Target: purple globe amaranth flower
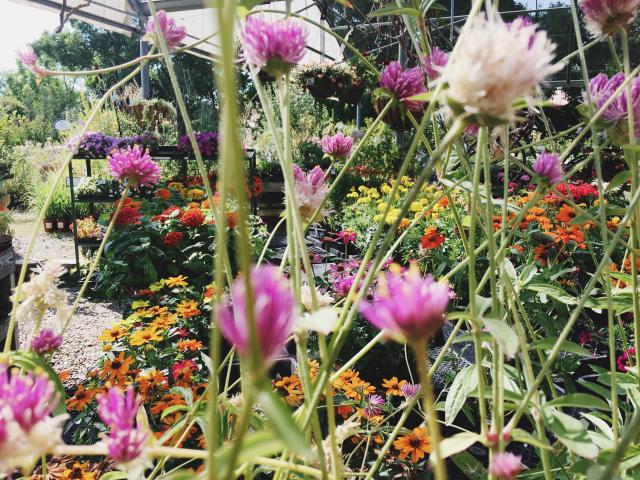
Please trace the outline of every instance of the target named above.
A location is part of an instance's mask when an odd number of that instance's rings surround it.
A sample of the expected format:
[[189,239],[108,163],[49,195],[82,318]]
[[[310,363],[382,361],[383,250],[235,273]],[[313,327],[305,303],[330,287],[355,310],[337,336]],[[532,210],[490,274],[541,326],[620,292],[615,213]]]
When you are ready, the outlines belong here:
[[[306,173],[297,165],[293,164],[293,174],[295,182],[295,201],[303,218],[309,221],[317,221],[322,218],[312,218],[315,212],[322,204],[328,192],[328,188],[324,178],[324,172],[318,165]],[[319,215],[322,217],[329,212],[320,210]]]
[[366,417],[373,417],[382,413],[382,409],[380,407],[386,402],[382,396],[374,394],[369,396],[365,400],[366,405],[363,409],[363,412]]
[[[287,339],[291,334],[297,314],[296,302],[289,281],[282,277],[277,267],[271,266],[255,266],[250,270],[249,277],[252,288],[251,306],[256,327],[257,340],[264,363],[268,363],[281,353]],[[247,297],[244,278],[236,278],[231,288],[231,304],[221,309],[220,314],[220,329],[225,338],[236,347],[240,354],[245,355],[250,352],[249,323]]]
[[38,354],[45,354],[57,349],[62,345],[63,339],[62,335],[58,335],[52,329],[44,328],[39,331],[38,334],[33,337],[31,343],[31,349]]
[[136,460],[140,460],[144,453],[146,443],[149,437],[148,433],[136,428],[131,428],[127,429],[118,429],[112,430],[108,436],[103,440],[106,445],[109,456],[118,464],[130,464]]
[[551,185],[557,184],[562,181],[563,173],[561,162],[557,154],[553,153],[543,152],[538,156],[533,165],[534,172],[542,179],[546,181]]
[[489,473],[494,476],[499,480],[514,480],[523,468],[521,461],[521,456],[519,456],[509,452],[502,452],[494,454],[489,466]]
[[374,326],[384,331],[395,340],[409,343],[422,342],[433,336],[442,326],[445,321],[445,312],[450,299],[451,290],[447,282],[443,281],[437,282],[429,275],[423,279],[416,265],[412,265],[408,271],[404,273],[387,272],[385,276],[381,277],[376,288],[373,301],[361,303],[359,310],[366,319]]
[[449,54],[443,50],[437,47],[433,47],[430,55],[425,56],[422,65],[427,76],[430,80],[434,80],[438,78],[442,69],[447,63],[449,56]]
[[332,136],[328,135],[323,136],[321,142],[323,152],[328,155],[334,158],[346,158],[351,152],[353,145],[353,137],[347,136],[339,132]]
[[[166,42],[168,49],[172,50],[178,47],[186,35],[186,28],[183,26],[177,26],[175,20],[167,16],[167,14],[164,10],[160,10],[156,14],[159,29]],[[146,32],[150,38],[155,39],[156,33],[156,25],[154,18],[150,18],[146,26]]]
[[384,68],[380,76],[380,86],[394,95],[397,100],[402,102],[409,111],[416,112],[421,111],[425,103],[424,101],[409,100],[410,97],[427,91],[424,81],[423,73],[419,67],[416,67],[403,70],[399,61],[393,61]]
[[271,74],[285,74],[303,58],[307,40],[307,32],[300,23],[291,19],[282,19],[271,21],[259,16],[250,16],[245,22],[241,35],[241,42],[247,61],[256,67],[264,70]]
[[408,400],[416,396],[419,392],[421,388],[421,384],[414,384],[406,382],[400,386],[400,389],[404,397]]
[[[625,73],[619,72],[610,78],[606,75],[601,73],[589,81],[589,95],[583,91],[583,101],[586,103],[590,100],[596,110],[600,110],[622,84],[625,80]],[[622,129],[622,133],[627,133],[628,112],[627,97],[627,90],[625,87],[605,109],[602,115],[603,119],[614,127]],[[631,83],[631,101],[634,118],[634,128],[636,137],[640,137],[640,78],[634,78]]]
[[31,46],[28,44],[24,51],[17,51],[16,54],[17,58],[35,75],[38,77],[42,77],[46,75],[47,71],[37,63],[37,56],[35,52]]
[[134,422],[139,408],[141,404],[140,398],[136,396],[134,389],[130,388],[125,392],[116,387],[112,387],[104,394],[98,396],[98,413],[103,422],[112,429],[127,429],[131,428]]
[[623,28],[627,28],[628,24],[632,23],[635,18],[640,7],[640,0],[581,0],[580,7],[584,15],[587,30],[594,36],[610,36],[616,34]]
[[127,179],[132,187],[143,186],[152,186],[160,179],[160,169],[157,164],[153,162],[147,151],[137,145],[132,148],[122,149],[114,151],[107,158],[112,175],[116,178],[122,181]]

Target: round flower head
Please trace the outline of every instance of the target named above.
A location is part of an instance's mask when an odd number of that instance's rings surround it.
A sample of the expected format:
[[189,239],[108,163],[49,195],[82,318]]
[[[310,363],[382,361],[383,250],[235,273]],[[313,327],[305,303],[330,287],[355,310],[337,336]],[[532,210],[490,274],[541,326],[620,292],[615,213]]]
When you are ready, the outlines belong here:
[[513,121],[515,112],[512,105],[514,101],[531,93],[536,85],[561,68],[561,64],[553,64],[555,45],[547,37],[545,31],[536,31],[536,25],[527,25],[522,20],[516,24],[506,24],[499,19],[489,19],[484,15],[479,15],[466,25],[456,45],[456,50],[450,57],[442,73],[442,81],[448,85],[445,95],[448,105],[454,114],[468,113],[473,122],[490,126]]
[[111,428],[127,429],[133,425],[136,415],[141,403],[139,399],[132,388],[129,388],[126,393],[117,387],[112,387],[105,393],[98,396],[98,413],[102,421]]
[[[178,47],[186,35],[186,28],[183,26],[178,26],[174,19],[168,17],[164,10],[161,10],[156,13],[156,17],[159,29],[166,42],[168,49],[172,50]],[[146,27],[146,32],[149,38],[154,39],[156,38],[156,25],[154,18],[150,18]]]
[[562,181],[563,173],[560,159],[557,154],[544,152],[539,155],[534,163],[533,168],[538,177],[552,185],[556,184]]
[[31,342],[31,349],[38,354],[45,354],[57,349],[62,345],[63,339],[62,335],[57,335],[52,329],[44,328],[39,331],[33,338]]
[[133,148],[129,147],[112,152],[107,158],[111,174],[116,178],[122,181],[127,179],[130,185],[134,188],[138,186],[152,186],[160,179],[160,170],[157,164],[153,162],[147,151],[143,150],[140,146],[136,145]]
[[430,55],[425,56],[422,65],[427,76],[430,80],[434,80],[438,78],[443,68],[447,63],[449,57],[448,53],[437,47],[433,47]]
[[[590,99],[594,109],[599,110],[610,99],[625,80],[625,73],[619,72],[610,78],[606,75],[601,73],[589,81],[589,95],[583,91],[583,100],[586,104]],[[613,136],[619,136],[626,139],[628,135],[628,115],[627,90],[625,87],[605,109],[601,117],[607,125],[611,127]],[[640,78],[634,78],[631,83],[631,101],[634,118],[634,126],[636,137],[640,137]]]
[[17,58],[35,75],[39,77],[45,76],[46,72],[44,68],[37,64],[37,56],[35,52],[29,44],[24,51],[17,51],[16,54]]
[[621,28],[627,28],[628,24],[632,23],[635,18],[640,7],[640,0],[581,0],[580,7],[584,15],[587,30],[594,36],[606,36],[613,35],[619,32]]
[[351,152],[353,144],[353,140],[351,136],[346,136],[340,132],[339,132],[332,136],[328,135],[324,135],[321,141],[323,152],[327,155],[334,158],[346,158]]
[[386,66],[381,73],[380,78],[380,82],[381,88],[391,93],[396,99],[404,104],[409,111],[417,112],[422,110],[425,102],[421,101],[409,100],[409,97],[425,92],[426,88],[422,70],[418,67],[403,70],[399,61],[393,61]]
[[442,326],[445,320],[445,313],[450,297],[450,286],[445,282],[437,282],[429,275],[423,279],[417,267],[413,266],[405,273],[388,272],[379,280],[372,303],[363,302],[359,309],[363,316],[375,327],[385,331],[395,340],[405,342],[420,342],[431,338]]
[[[293,164],[293,170],[295,185],[295,199],[302,217],[310,221],[316,221],[320,219],[316,218],[311,218],[317,209],[321,206],[324,199],[328,192],[328,188],[325,181],[323,171],[318,165],[306,173],[297,165]],[[324,216],[327,212],[322,210],[319,215]]]
[[489,473],[494,476],[499,480],[514,480],[523,468],[521,461],[521,456],[519,456],[509,452],[503,452],[501,453],[496,453],[493,457],[489,466]]
[[[281,276],[277,267],[271,266],[256,266],[251,269],[250,280],[252,287],[252,305],[256,328],[257,339],[264,362],[268,363],[281,352],[293,328],[297,313],[296,304],[289,282]],[[220,313],[220,329],[225,338],[243,355],[250,352],[249,324],[247,298],[244,278],[237,278],[231,288],[231,304],[223,308]]]
[[307,39],[307,33],[300,23],[291,19],[282,19],[271,21],[259,16],[250,16],[245,22],[244,28],[241,33],[241,41],[247,61],[259,69],[263,69],[272,75],[286,73],[303,58]]
[[414,384],[406,382],[400,386],[400,389],[403,395],[406,399],[410,399],[414,397],[420,392],[421,386],[420,384]]

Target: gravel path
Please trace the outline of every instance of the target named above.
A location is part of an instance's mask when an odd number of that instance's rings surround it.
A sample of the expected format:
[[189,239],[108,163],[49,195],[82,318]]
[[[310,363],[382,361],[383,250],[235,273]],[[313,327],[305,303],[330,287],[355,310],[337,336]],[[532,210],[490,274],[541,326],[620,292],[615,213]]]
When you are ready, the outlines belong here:
[[[40,225],[39,232],[30,259],[30,263],[51,260],[57,260],[62,263],[67,263],[64,261],[74,261],[73,239],[70,233],[58,234],[45,234]],[[35,219],[35,214],[30,212],[16,212],[12,213],[13,221],[12,227],[14,231],[13,244],[17,259],[23,257],[31,237],[34,226]]]
[[[122,310],[116,305],[111,303],[90,301],[83,299],[77,309],[65,334],[61,349],[54,355],[52,365],[56,372],[69,371],[70,376],[65,383],[69,385],[74,385],[85,379],[87,372],[94,368],[97,361],[102,355],[101,344],[98,338],[104,329],[110,328],[114,322],[122,319]],[[19,336],[21,345],[24,349],[28,343],[33,330],[33,324],[19,324]],[[59,331],[60,327],[49,313],[43,321],[43,326]],[[71,303],[74,299],[78,289],[69,289]]]

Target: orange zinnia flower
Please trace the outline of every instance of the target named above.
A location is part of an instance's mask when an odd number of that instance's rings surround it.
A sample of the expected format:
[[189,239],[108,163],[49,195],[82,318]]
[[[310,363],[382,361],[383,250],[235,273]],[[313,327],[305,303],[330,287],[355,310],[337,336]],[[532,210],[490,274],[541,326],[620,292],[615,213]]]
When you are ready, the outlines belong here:
[[362,380],[358,378],[351,381],[349,384],[345,385],[345,389],[344,392],[346,396],[353,399],[353,400],[360,401],[363,395],[369,395],[375,392],[376,388],[369,383]]
[[124,356],[124,352],[121,352],[118,357],[105,361],[104,365],[99,375],[103,379],[107,379],[108,381],[117,382],[122,381],[126,375],[130,372],[130,367],[134,360],[133,358]]
[[285,376],[278,380],[274,380],[273,384],[277,391],[281,394],[288,405],[293,406],[298,406],[304,398],[304,394],[302,384],[300,378],[296,375],[292,375],[290,376]]
[[200,314],[200,311],[198,307],[198,302],[194,300],[182,300],[178,305],[176,310],[179,316],[184,318],[188,318]]
[[567,224],[571,222],[576,215],[574,210],[569,204],[563,204],[560,208],[555,218],[558,221]]
[[401,388],[404,383],[406,383],[406,380],[399,381],[397,377],[394,376],[390,379],[383,379],[382,387],[387,389],[385,394],[388,396],[396,395],[394,396],[401,396],[402,394]]
[[402,460],[406,458],[410,455],[412,463],[416,463],[425,457],[425,453],[431,453],[432,449],[431,443],[426,428],[422,427],[416,427],[410,434],[400,437],[394,441],[394,447],[398,450],[400,450],[399,458]]

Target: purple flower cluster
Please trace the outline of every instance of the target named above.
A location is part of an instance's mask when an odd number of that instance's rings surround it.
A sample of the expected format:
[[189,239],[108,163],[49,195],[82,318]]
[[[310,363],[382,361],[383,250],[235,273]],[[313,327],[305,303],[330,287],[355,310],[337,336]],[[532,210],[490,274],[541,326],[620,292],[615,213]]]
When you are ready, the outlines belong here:
[[339,263],[333,263],[329,265],[328,274],[328,279],[331,285],[332,290],[337,297],[345,297],[349,292],[353,284],[359,265],[357,261],[353,259],[349,259]]
[[[597,111],[613,96],[615,92],[625,80],[625,75],[622,71],[609,78],[606,74],[599,74],[589,81],[589,96],[583,91],[583,100],[587,103],[589,98]],[[628,120],[627,89],[625,87],[614,99],[610,105],[603,111],[602,118],[613,127],[620,127],[625,128]],[[640,138],[640,78],[635,78],[631,83],[631,100],[634,117],[635,136]]]
[[[194,132],[197,144],[201,153],[204,157],[212,157],[218,154],[219,137],[219,133],[212,131]],[[193,153],[193,151],[190,140],[188,135],[182,135],[179,139],[177,146],[178,150],[185,152]]]
[[449,57],[448,53],[437,47],[433,47],[430,55],[425,56],[422,65],[425,72],[427,76],[430,80],[434,80],[438,78],[442,70],[447,63]]
[[562,182],[563,172],[561,162],[557,154],[544,152],[539,155],[534,163],[533,168],[534,172],[542,179],[546,181],[551,185],[552,185]]
[[[156,13],[156,18],[158,23],[159,29],[167,44],[168,49],[172,50],[178,47],[186,35],[186,28],[183,26],[178,26],[174,19],[168,17],[164,10],[161,10]],[[148,22],[146,28],[146,32],[151,38],[155,38],[156,32],[156,25],[154,20],[152,17]]]
[[635,18],[640,7],[640,0],[581,0],[580,7],[584,15],[587,28],[589,32],[596,36],[606,36],[613,35],[619,32],[621,28],[626,28]]
[[53,448],[61,442],[61,425],[67,415],[51,416],[59,401],[54,385],[45,375],[36,375],[32,373],[22,374],[16,370],[10,372],[4,363],[0,368],[0,463],[6,471],[21,467],[29,467],[35,459],[52,452]]
[[385,401],[383,397],[376,394],[368,396],[365,400],[365,405],[363,409],[364,415],[369,418],[382,414],[382,410],[381,406],[384,405]]
[[250,16],[245,22],[241,35],[241,41],[246,58],[249,63],[272,74],[281,74],[287,72],[303,58],[306,46],[307,32],[299,22],[289,19],[282,19],[271,22],[265,18],[257,16]]
[[360,306],[360,311],[363,315],[373,326],[385,331],[392,337],[400,341],[411,342],[419,342],[431,338],[442,326],[445,321],[445,312],[450,299],[451,289],[445,281],[437,282],[429,275],[423,279],[417,267],[412,267],[407,272],[397,273],[389,271],[381,277],[376,288],[373,302],[363,302]]
[[110,429],[109,433],[104,440],[111,458],[118,464],[130,464],[143,456],[144,447],[149,435],[138,426],[134,426],[137,412],[141,404],[141,400],[136,395],[131,387],[125,393],[117,387],[111,387],[107,392],[98,397],[98,413],[101,419]]
[[353,137],[347,136],[339,132],[332,136],[328,135],[323,136],[321,142],[323,152],[327,155],[333,158],[344,159],[350,154],[353,146]]
[[46,75],[47,71],[37,63],[37,56],[35,52],[29,44],[24,51],[19,51],[15,53],[17,57],[32,73],[38,77],[42,77]]
[[494,455],[489,466],[489,473],[494,476],[499,480],[514,480],[523,468],[521,461],[521,456],[519,456],[509,452],[501,452]]
[[157,164],[153,162],[147,151],[136,145],[132,148],[116,150],[107,158],[111,174],[118,180],[123,181],[126,179],[133,188],[140,186],[152,186],[160,179],[160,169]]
[[404,70],[399,61],[394,61],[385,67],[380,76],[380,86],[394,95],[397,100],[402,102],[409,111],[416,112],[422,110],[425,102],[421,101],[409,100],[408,98],[427,91],[424,81],[424,77],[421,68],[417,67]]
[[[78,145],[77,156],[85,158],[103,158],[110,154],[114,149],[124,148],[130,146],[139,145],[147,147],[152,147],[158,144],[158,137],[151,133],[147,133],[125,137],[115,137],[99,133],[88,133],[83,136]],[[77,137],[73,137],[69,139],[66,149],[72,150],[77,141]]]
[[[281,353],[286,341],[291,334],[297,314],[296,302],[289,281],[282,277],[277,267],[271,266],[257,266],[252,268],[249,276],[252,288],[252,306],[257,332],[258,342],[264,364],[268,363]],[[247,297],[244,278],[237,278],[231,288],[231,303],[220,310],[220,329],[225,338],[236,347],[240,354],[245,355],[250,352],[249,323]]]
[[52,329],[44,328],[39,331],[32,339],[31,344],[31,349],[35,352],[41,355],[51,352],[57,349],[62,345],[63,339],[62,335],[56,334]]
[[399,387],[404,397],[408,400],[414,397],[419,393],[421,388],[421,384],[414,384],[406,382]]

